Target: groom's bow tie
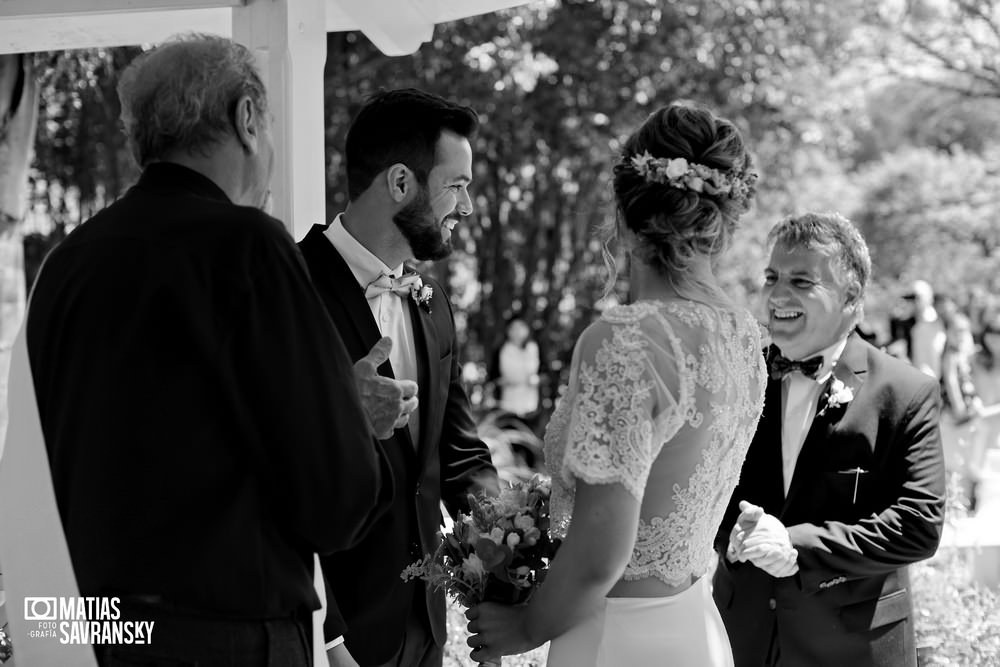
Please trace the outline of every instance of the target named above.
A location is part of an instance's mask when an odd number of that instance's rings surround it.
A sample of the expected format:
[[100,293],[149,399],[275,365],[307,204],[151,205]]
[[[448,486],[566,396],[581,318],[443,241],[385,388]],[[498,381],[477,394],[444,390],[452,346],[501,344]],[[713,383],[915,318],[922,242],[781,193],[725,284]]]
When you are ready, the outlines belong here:
[[391,291],[399,295],[405,295],[410,293],[412,286],[420,280],[419,274],[415,273],[409,273],[399,278],[394,277],[385,273],[381,273],[377,278],[367,285],[365,292],[366,299],[371,299],[381,295],[386,292]]
[[823,357],[819,355],[800,361],[793,361],[788,359],[779,352],[775,352],[771,358],[769,364],[769,371],[772,379],[780,379],[792,372],[797,371],[808,377],[815,379],[819,371],[823,364]]

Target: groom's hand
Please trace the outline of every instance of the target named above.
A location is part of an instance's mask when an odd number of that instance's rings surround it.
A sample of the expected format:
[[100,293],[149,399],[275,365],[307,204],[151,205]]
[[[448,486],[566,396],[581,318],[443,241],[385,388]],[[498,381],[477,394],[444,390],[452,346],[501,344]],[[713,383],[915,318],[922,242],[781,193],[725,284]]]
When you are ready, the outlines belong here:
[[408,423],[410,415],[418,406],[417,383],[406,380],[396,380],[379,375],[377,370],[379,366],[387,360],[392,347],[392,339],[384,336],[371,349],[367,355],[354,364],[354,375],[361,401],[376,438],[383,439],[390,437],[395,429],[403,427]]

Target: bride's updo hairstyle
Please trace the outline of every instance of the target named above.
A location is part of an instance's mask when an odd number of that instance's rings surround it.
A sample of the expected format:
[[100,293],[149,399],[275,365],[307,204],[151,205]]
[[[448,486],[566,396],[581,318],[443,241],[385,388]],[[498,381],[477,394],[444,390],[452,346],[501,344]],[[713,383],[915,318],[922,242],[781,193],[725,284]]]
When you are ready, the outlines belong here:
[[662,273],[674,284],[683,283],[685,272],[694,257],[701,255],[714,256],[726,248],[740,216],[748,209],[755,192],[754,185],[757,175],[752,169],[752,160],[736,127],[704,108],[675,103],[657,110],[625,142],[620,161],[615,165],[613,184],[620,219],[636,236],[633,251],[639,258]]

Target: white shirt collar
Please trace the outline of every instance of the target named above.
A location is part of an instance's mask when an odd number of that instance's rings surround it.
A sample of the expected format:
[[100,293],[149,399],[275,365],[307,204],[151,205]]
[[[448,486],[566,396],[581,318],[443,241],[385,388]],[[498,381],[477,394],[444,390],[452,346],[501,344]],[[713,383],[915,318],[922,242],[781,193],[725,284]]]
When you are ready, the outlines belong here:
[[342,222],[342,214],[338,214],[323,233],[343,258],[361,287],[365,288],[382,273],[391,274],[397,277],[402,276],[404,268],[403,264],[391,269],[347,231]]

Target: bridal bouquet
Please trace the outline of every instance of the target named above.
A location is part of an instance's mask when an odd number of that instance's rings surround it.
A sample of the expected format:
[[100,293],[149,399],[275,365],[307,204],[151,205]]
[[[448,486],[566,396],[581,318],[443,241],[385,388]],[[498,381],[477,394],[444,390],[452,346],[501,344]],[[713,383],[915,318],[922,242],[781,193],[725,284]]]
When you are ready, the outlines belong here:
[[551,489],[549,480],[537,475],[531,479],[502,490],[498,497],[469,495],[470,514],[460,514],[449,532],[441,534],[441,544],[435,552],[408,566],[401,575],[405,582],[419,577],[436,589],[441,589],[465,608],[486,601],[514,604],[525,602],[544,579],[547,567],[558,545],[549,536],[549,501]]
[[435,552],[408,566],[401,575],[405,582],[419,577],[436,589],[441,589],[465,608],[486,601],[514,604],[526,601],[544,578],[549,561],[554,555],[557,545],[549,536],[549,501],[551,490],[549,480],[537,475],[531,479],[502,490],[498,497],[469,495],[470,514],[460,514],[449,532],[441,535],[441,544]]

